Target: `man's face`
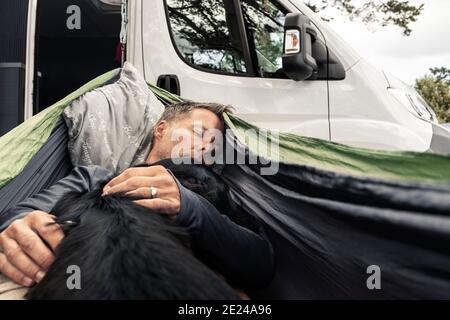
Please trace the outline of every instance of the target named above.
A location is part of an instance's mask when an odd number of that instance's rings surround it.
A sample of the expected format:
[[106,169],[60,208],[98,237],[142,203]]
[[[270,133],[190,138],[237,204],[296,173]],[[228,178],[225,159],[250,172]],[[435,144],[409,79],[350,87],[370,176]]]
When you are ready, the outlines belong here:
[[213,148],[218,136],[221,137],[224,129],[224,123],[212,112],[205,109],[198,108],[193,110],[187,115],[169,122],[158,124],[155,131],[155,144],[153,148],[159,159],[163,159],[181,157],[188,157],[200,160],[207,153]]

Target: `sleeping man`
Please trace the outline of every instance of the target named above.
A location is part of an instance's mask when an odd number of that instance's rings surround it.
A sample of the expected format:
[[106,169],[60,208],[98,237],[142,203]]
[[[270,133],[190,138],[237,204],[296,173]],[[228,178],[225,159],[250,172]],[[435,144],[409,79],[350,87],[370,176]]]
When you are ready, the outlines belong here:
[[[244,288],[255,289],[266,286],[272,279],[274,267],[273,250],[261,227],[249,229],[237,224],[221,213],[204,198],[184,187],[171,172],[161,166],[150,166],[130,168],[111,180],[113,173],[106,169],[96,166],[87,167],[75,167],[70,174],[49,188],[26,200],[9,210],[0,223],[3,227],[0,234],[0,272],[15,282],[27,287],[39,283],[54,260],[56,247],[64,239],[64,233],[57,224],[51,224],[55,218],[49,213],[57,202],[68,192],[88,192],[94,190],[107,182],[103,190],[103,195],[119,194],[134,199],[136,204],[150,209],[154,212],[168,215],[188,231],[195,246],[201,249],[208,260],[213,261],[219,272]],[[223,112],[227,111],[227,107],[215,104],[180,103],[166,108],[159,121],[153,129],[153,141],[146,163],[150,165],[164,159],[173,158],[173,151],[179,141],[174,141],[173,133],[177,130],[183,129],[192,143],[190,151],[184,150],[176,155],[189,156],[210,150],[214,139],[204,134],[207,130],[224,130]],[[201,133],[193,123],[201,123]]]

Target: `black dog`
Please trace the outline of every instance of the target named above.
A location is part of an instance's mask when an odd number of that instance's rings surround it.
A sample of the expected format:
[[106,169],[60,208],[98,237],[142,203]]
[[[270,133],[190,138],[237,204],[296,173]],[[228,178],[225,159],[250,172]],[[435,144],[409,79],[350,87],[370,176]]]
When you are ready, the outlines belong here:
[[[189,238],[184,229],[166,216],[157,214],[126,199],[115,196],[101,197],[101,189],[86,194],[70,193],[57,203],[52,211],[58,217],[56,223],[60,224],[66,235],[57,250],[55,260],[42,280],[28,292],[27,299],[238,299],[237,294],[228,284],[194,256],[190,246]],[[162,163],[173,172],[185,186],[201,194],[215,205],[220,204],[224,199],[224,187],[215,175],[201,166],[176,166],[166,161]],[[78,266],[80,271],[81,289],[71,289],[67,287],[68,269],[72,265]]]

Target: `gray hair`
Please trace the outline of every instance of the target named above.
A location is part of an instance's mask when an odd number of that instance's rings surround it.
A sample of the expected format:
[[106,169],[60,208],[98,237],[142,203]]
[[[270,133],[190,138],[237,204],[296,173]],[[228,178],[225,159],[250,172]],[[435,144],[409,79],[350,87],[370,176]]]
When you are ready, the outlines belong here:
[[185,117],[192,111],[196,109],[205,109],[210,111],[216,115],[223,121],[223,112],[232,113],[233,107],[229,105],[224,105],[217,103],[206,103],[186,102],[182,102],[167,106],[161,116],[158,122],[165,121],[170,122],[174,120],[178,120]]

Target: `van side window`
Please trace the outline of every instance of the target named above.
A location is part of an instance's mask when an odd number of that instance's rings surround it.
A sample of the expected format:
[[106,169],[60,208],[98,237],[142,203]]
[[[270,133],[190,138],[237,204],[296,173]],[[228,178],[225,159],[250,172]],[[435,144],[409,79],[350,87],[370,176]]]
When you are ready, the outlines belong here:
[[284,25],[285,17],[288,12],[274,1],[268,0],[241,0],[244,19],[247,28],[249,45],[252,50],[253,60],[256,60],[258,64],[257,68],[259,77],[282,78],[287,78],[282,69],[282,61],[284,34]]
[[239,32],[233,0],[166,0],[170,27],[175,45],[181,57],[189,64],[197,67],[223,73],[240,74],[245,74],[247,71],[242,46],[241,36]]

